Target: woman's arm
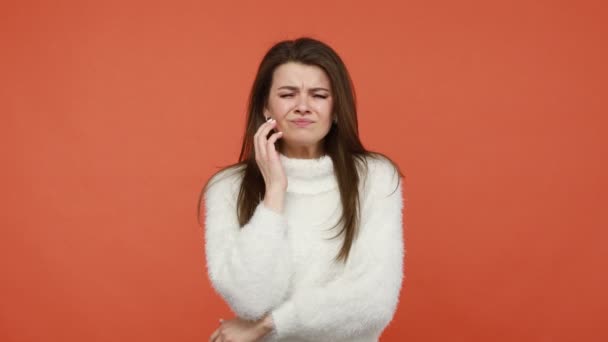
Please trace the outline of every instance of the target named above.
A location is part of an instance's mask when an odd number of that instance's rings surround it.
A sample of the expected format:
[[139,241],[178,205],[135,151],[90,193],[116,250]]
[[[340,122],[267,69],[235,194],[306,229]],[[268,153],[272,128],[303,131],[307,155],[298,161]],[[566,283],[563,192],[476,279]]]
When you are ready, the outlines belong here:
[[290,271],[288,248],[286,236],[287,223],[284,215],[266,207],[262,201],[256,208],[250,221],[241,228],[236,215],[236,184],[233,177],[216,180],[216,175],[205,192],[205,248],[208,272],[211,283],[216,290],[239,317],[250,320],[256,320],[262,318],[266,312],[283,301],[289,285]]
[[405,251],[402,228],[402,214],[403,202],[401,181],[397,187],[399,178],[391,164],[381,163],[374,172],[374,181],[372,187],[375,194],[369,207],[363,214],[360,235],[353,247],[343,274],[326,285],[305,289],[297,293],[271,312],[277,337],[296,336],[304,336],[321,340],[346,340],[358,336],[379,334],[390,322],[396,310],[403,276],[403,259]]

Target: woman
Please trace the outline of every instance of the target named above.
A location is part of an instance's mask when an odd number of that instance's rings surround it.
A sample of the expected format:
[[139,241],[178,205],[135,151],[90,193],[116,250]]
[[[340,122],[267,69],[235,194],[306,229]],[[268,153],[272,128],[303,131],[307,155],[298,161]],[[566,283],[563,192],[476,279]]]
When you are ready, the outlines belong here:
[[376,341],[393,316],[397,306],[403,275],[402,200],[401,171],[388,157],[365,149],[359,141],[354,91],[349,75],[340,57],[326,44],[309,37],[277,43],[264,55],[252,88],[244,137],[238,163],[228,166],[212,176],[201,193],[206,205],[197,208],[205,210],[205,248],[208,273],[212,285],[236,315],[232,320],[221,320],[209,341]]

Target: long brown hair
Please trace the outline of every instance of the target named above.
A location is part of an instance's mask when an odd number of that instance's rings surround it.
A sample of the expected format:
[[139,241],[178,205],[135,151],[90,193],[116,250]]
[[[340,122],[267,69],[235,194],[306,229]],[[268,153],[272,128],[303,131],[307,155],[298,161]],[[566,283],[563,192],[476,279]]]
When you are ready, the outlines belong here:
[[[367,157],[384,158],[391,162],[401,177],[403,176],[397,164],[382,153],[366,150],[359,139],[355,90],[349,74],[342,60],[333,49],[321,41],[306,36],[293,40],[284,40],[271,47],[261,61],[249,96],[246,125],[238,162],[224,167],[215,173],[234,168],[243,175],[238,196],[237,210],[238,220],[242,228],[250,219],[256,207],[264,197],[266,188],[264,180],[255,160],[254,137],[257,130],[264,122],[263,110],[267,103],[275,69],[284,63],[293,62],[317,66],[324,70],[330,80],[333,100],[333,114],[337,121],[333,124],[323,141],[326,154],[331,157],[339,189],[342,206],[342,216],[333,228],[342,223],[342,228],[333,238],[344,235],[343,245],[334,261],[347,262],[352,243],[357,234],[360,218],[360,204],[358,187],[360,180],[359,168],[362,164],[367,172]],[[210,177],[199,196],[197,216],[200,220],[201,200],[209,183]],[[282,152],[282,138],[275,143],[278,150]]]

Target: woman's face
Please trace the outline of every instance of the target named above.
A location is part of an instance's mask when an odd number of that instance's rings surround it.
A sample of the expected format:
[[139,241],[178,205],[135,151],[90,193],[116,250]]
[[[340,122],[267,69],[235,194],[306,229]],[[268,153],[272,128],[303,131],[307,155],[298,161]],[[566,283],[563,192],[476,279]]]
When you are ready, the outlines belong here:
[[277,67],[274,72],[268,100],[268,105],[265,111],[265,116],[274,118],[277,122],[277,130],[283,132],[282,142],[293,147],[318,146],[329,131],[332,123],[332,108],[333,101],[330,81],[323,69],[314,65],[306,65],[294,62],[288,62]]

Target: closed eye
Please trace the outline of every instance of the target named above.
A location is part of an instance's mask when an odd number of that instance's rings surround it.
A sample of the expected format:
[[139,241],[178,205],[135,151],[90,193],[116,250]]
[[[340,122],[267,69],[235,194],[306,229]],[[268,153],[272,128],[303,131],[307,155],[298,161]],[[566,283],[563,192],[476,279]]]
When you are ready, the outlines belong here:
[[[294,97],[293,96],[293,94],[281,94],[283,95],[278,95],[282,98]],[[325,95],[314,95],[315,98],[317,98],[325,99],[329,96]]]

